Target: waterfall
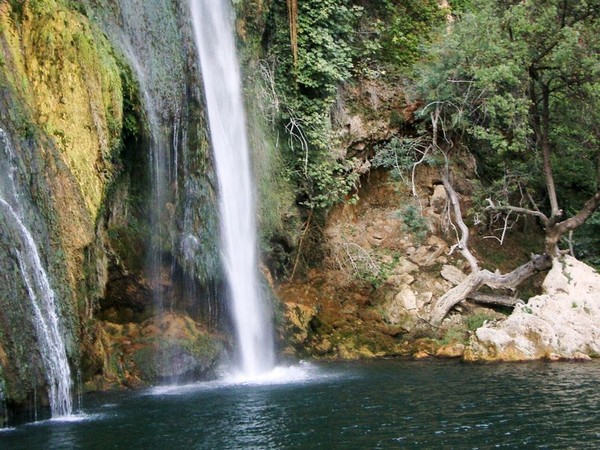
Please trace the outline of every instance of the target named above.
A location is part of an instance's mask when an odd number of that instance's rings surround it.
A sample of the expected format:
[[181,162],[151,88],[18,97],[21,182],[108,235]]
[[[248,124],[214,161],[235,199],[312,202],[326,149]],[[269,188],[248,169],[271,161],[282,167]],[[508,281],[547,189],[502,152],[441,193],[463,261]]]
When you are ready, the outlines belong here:
[[196,44],[199,55],[207,107],[211,139],[218,180],[222,254],[231,300],[232,312],[243,375],[249,377],[259,375],[271,370],[274,363],[273,334],[269,310],[259,288],[254,195],[242,94],[239,64],[237,60],[232,13],[229,0],[190,0]]
[[140,90],[142,94],[142,100],[149,124],[150,139],[150,171],[152,183],[152,192],[150,214],[150,226],[152,233],[147,264],[150,281],[152,288],[154,305],[157,309],[158,316],[162,316],[164,312],[164,296],[161,273],[163,264],[163,258],[161,246],[161,240],[165,233],[166,220],[165,213],[165,206],[167,202],[167,186],[170,182],[169,175],[169,167],[171,166],[169,150],[162,133],[161,126],[156,103],[152,97],[147,78],[146,70],[140,62],[136,52],[126,38],[122,38],[122,44],[128,59],[138,78]]
[[15,250],[20,271],[31,302],[33,317],[40,353],[45,370],[45,375],[48,385],[50,405],[53,417],[72,414],[71,386],[72,382],[65,345],[60,332],[59,317],[55,296],[40,257],[37,246],[31,233],[24,223],[24,215],[22,211],[21,198],[15,179],[16,171],[16,159],[6,133],[0,128],[0,143],[4,149],[8,162],[7,175],[0,184],[0,212],[4,215],[6,223],[10,225],[17,239]]

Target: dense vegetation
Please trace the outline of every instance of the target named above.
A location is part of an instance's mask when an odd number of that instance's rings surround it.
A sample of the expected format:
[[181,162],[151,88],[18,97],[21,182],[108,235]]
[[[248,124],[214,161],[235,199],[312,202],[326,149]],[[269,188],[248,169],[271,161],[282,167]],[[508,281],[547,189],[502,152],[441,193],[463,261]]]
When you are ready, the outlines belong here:
[[482,0],[453,2],[445,8],[432,1],[391,2],[338,2],[316,0],[272,5],[266,42],[278,100],[276,120],[289,173],[297,188],[297,203],[310,210],[326,210],[337,202],[350,200],[360,177],[356,159],[340,157],[332,116],[341,86],[370,79],[402,84],[415,91],[422,104],[420,126],[377,146],[374,165],[404,170],[421,158],[420,146],[436,137],[436,149],[425,160],[436,165],[447,156],[451,164],[456,162],[460,148],[476,156],[481,182],[475,207],[477,218],[512,223],[530,216],[549,233],[545,253],[552,253],[557,243],[593,263],[599,259],[596,242],[598,214],[593,214],[599,199],[586,204],[598,191],[599,156],[598,105],[599,94],[598,27],[599,6],[594,1],[512,2]]

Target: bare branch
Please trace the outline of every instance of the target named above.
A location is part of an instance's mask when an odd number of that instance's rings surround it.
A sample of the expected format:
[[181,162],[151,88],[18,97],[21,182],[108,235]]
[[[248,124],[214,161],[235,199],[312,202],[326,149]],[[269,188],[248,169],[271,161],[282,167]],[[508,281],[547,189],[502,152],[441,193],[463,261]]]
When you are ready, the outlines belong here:
[[296,256],[292,272],[289,278],[291,282],[293,281],[299,261],[302,249],[302,245],[305,237],[310,226],[313,213],[312,208],[309,213],[308,217],[305,223],[304,229],[300,238],[296,252]]
[[490,204],[486,208],[486,210],[503,211],[514,212],[520,214],[524,214],[533,216],[538,217],[542,220],[545,225],[548,221],[548,217],[539,210],[533,210],[525,208],[512,206],[508,205],[496,205],[490,197],[485,200]]
[[516,216],[518,217],[509,225],[509,220],[511,212],[510,210],[504,217],[504,223],[502,227],[494,230],[495,232],[501,230],[502,230],[502,233],[500,238],[494,235],[488,236],[484,236],[483,239],[495,239],[499,241],[500,245],[503,245],[507,230],[512,229],[514,225],[518,222],[520,216]]
[[545,249],[547,254],[554,256],[557,252],[557,245],[562,235],[581,226],[600,206],[600,191],[599,191],[585,203],[581,210],[574,216],[559,223],[554,223],[549,220],[546,230],[546,240]]
[[443,177],[443,183],[449,198],[453,211],[455,220],[460,230],[460,238],[457,244],[453,247],[458,248],[471,267],[472,272],[475,272],[479,270],[478,262],[468,248],[469,230],[463,219],[458,196],[448,179],[447,172]]
[[286,124],[285,128],[289,135],[290,146],[293,150],[294,146],[294,140],[299,142],[304,153],[304,175],[308,177],[308,162],[309,156],[308,152],[309,148],[308,141],[306,137],[302,128],[302,120],[296,116],[292,110],[288,107],[287,107],[289,118],[288,124]]

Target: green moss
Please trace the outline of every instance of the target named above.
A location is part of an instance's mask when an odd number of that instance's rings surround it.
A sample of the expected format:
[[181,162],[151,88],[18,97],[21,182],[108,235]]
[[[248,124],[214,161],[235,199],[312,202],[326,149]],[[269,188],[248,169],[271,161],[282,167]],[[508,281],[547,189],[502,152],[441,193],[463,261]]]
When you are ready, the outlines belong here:
[[213,367],[222,350],[221,344],[211,336],[201,334],[194,339],[187,340],[165,339],[156,339],[153,345],[142,347],[133,353],[132,358],[142,379],[150,382],[173,376],[201,376]]
[[119,257],[126,270],[130,270],[138,273],[142,271],[145,263],[146,242],[145,241],[149,233],[147,224],[138,222],[134,219],[130,221],[129,226],[115,226],[108,229],[108,234],[110,245]]
[[474,331],[482,326],[483,326],[484,322],[489,321],[494,319],[494,317],[488,314],[483,313],[480,313],[465,317],[465,325],[469,331]]
[[450,327],[444,331],[442,336],[439,340],[439,344],[442,345],[451,344],[449,343],[457,342],[465,344],[468,342],[469,336],[468,330],[469,330],[468,326],[460,325],[455,325]]

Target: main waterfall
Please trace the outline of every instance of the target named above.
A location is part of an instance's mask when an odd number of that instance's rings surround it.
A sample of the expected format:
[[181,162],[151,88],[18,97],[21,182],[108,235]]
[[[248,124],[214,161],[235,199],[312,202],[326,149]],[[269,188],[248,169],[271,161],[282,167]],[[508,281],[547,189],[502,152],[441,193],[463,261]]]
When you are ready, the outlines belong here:
[[190,0],[196,44],[198,50],[207,105],[211,139],[219,184],[222,252],[231,301],[234,322],[243,375],[247,377],[253,377],[270,371],[274,364],[273,332],[271,322],[271,312],[259,290],[254,193],[242,93],[239,64],[237,59],[230,0]]

